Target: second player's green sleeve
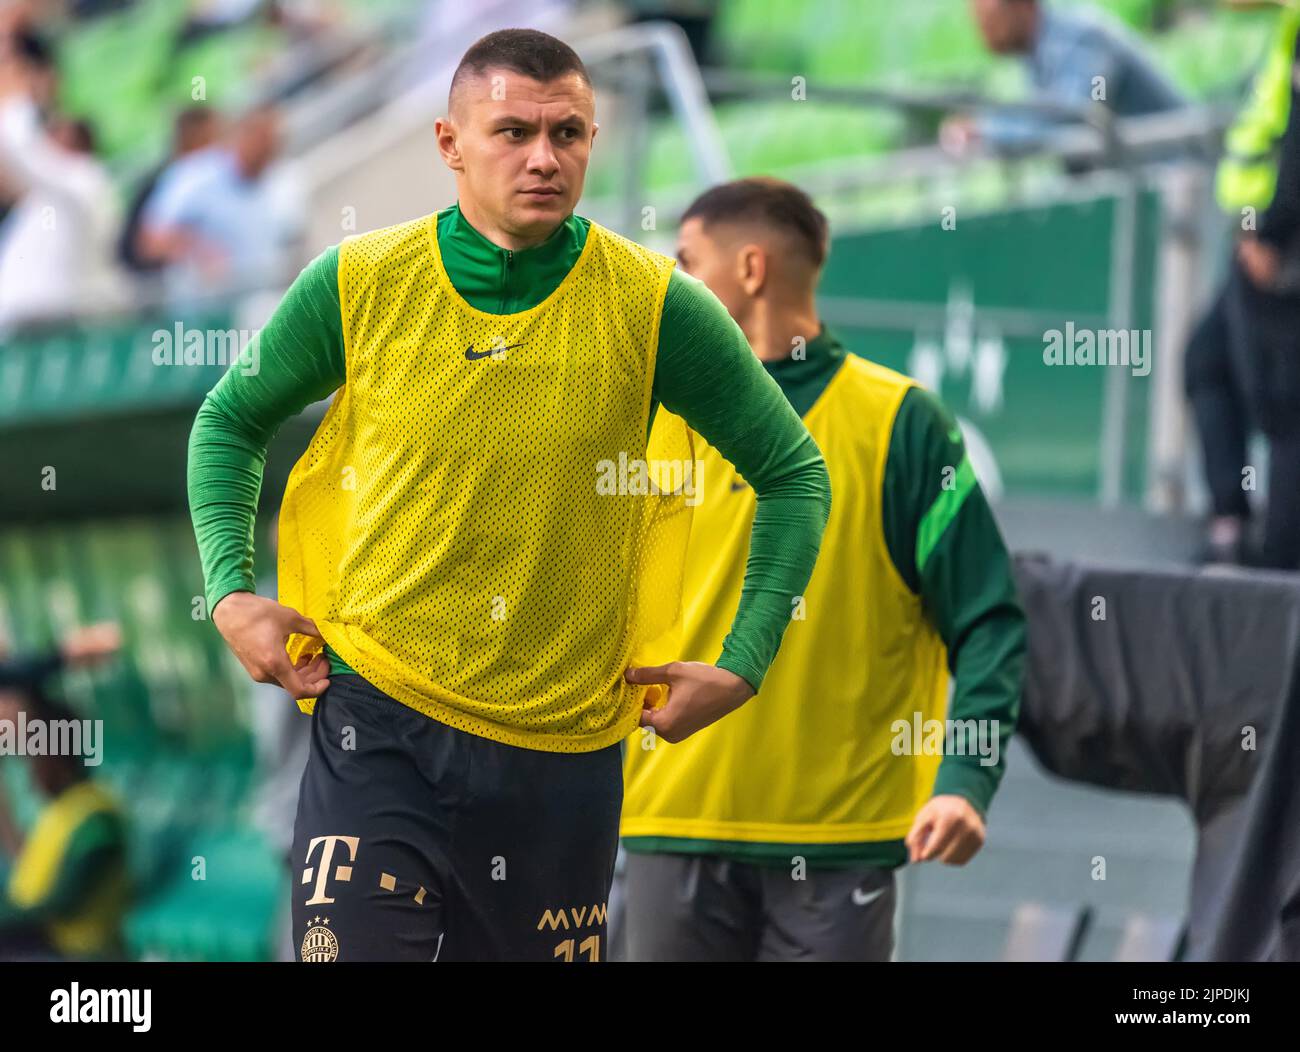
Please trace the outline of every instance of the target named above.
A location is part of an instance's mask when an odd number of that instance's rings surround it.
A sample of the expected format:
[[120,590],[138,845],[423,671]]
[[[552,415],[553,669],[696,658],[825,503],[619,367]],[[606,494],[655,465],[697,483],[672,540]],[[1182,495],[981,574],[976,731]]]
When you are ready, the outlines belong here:
[[335,246],[318,257],[302,271],[258,336],[250,365],[236,362],[207,395],[199,411],[190,436],[188,459],[188,490],[191,515],[204,574],[209,614],[231,591],[254,591],[253,528],[268,444],[282,423],[309,405],[328,396],[345,382],[346,370],[337,280],[338,250]]
[[702,283],[674,269],[665,299],[653,393],[655,400],[679,416],[735,466],[756,493],[757,501],[742,592],[732,625],[716,664],[745,678],[757,692],[777,651],[797,597],[802,594],[811,576],[830,509],[830,482],[820,451],[780,389],[753,354],[744,335],[723,306]]
[[985,495],[976,480],[956,421],[934,396],[920,387],[908,391],[896,417],[886,461],[883,497],[884,529],[891,558],[907,585],[921,596],[927,613],[946,646],[954,682],[949,719],[981,721],[996,732],[998,751],[995,764],[978,755],[944,755],[936,779],[934,795],[951,794],[966,797],[981,813],[986,812],[1005,769],[1005,752],[1018,719],[1026,653],[1026,622],[1017,595],[1010,558]]

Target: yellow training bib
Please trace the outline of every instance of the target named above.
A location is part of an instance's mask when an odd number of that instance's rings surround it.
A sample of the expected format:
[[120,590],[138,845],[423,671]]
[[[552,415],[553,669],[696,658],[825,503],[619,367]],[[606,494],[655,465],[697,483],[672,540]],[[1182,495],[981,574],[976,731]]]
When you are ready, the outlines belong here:
[[[676,617],[690,506],[685,492],[656,493],[653,458],[690,459],[689,433],[680,420],[662,412],[648,443],[647,428],[661,311],[673,262],[592,223],[580,260],[547,300],[526,311],[500,316],[476,310],[457,293],[440,261],[434,215],[343,241],[339,251],[339,286],[348,376],[287,484],[280,521],[279,599],[314,619],[328,644],[358,673],[401,702],[435,719],[500,742],[549,751],[589,751],[614,743],[634,729],[646,688],[627,685],[622,677],[640,645],[660,634]],[[295,636],[289,652],[303,653],[307,640]]]
[[[941,640],[891,561],[883,530],[881,491],[894,418],[912,380],[850,354],[804,419],[828,467],[834,500],[813,575],[758,695],[740,709],[678,744],[668,744],[642,733],[627,741],[622,835],[774,843],[824,844],[889,840],[905,836],[919,807],[931,794],[940,756],[895,754],[895,721],[943,719],[947,697],[946,652]],[[682,639],[659,659],[716,661],[740,597],[756,498],[718,451],[698,440],[704,485],[687,552]]]

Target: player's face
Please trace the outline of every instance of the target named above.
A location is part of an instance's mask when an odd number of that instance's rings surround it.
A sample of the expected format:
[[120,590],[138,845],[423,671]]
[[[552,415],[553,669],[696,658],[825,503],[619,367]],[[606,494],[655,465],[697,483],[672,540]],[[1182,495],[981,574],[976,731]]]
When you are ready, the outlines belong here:
[[680,225],[678,236],[677,255],[679,265],[687,273],[703,282],[723,304],[734,319],[739,320],[745,315],[745,305],[748,299],[740,280],[737,254],[707,233],[703,221],[698,218],[690,218]]
[[514,237],[537,238],[548,234],[573,212],[582,191],[595,132],[594,97],[591,88],[575,73],[545,83],[506,70],[490,70],[459,88],[453,119],[456,131],[453,150],[442,149],[449,164],[460,176],[460,194],[471,197],[478,213]]

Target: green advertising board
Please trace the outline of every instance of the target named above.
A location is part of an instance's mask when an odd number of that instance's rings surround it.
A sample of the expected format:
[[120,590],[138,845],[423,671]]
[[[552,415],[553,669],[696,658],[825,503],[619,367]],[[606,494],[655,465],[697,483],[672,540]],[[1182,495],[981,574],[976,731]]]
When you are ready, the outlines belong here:
[[[1123,325],[1118,324],[1113,253],[1117,226],[1117,198],[1109,197],[974,216],[938,213],[933,222],[836,235],[820,291],[821,315],[854,352],[911,375],[942,396],[976,444],[986,444],[1006,494],[1097,497],[1103,486],[1107,388],[1116,386],[1115,370],[1126,373],[1123,412],[1113,418],[1122,429],[1119,491],[1130,500],[1143,492],[1150,377],[1157,368],[1153,327],[1159,199],[1152,193],[1137,195],[1132,242],[1131,312]],[[1083,334],[1092,333],[1101,346],[1120,339],[1149,348],[1147,375],[1134,365],[1047,364],[1044,351],[1053,345],[1054,332],[1083,346]]]

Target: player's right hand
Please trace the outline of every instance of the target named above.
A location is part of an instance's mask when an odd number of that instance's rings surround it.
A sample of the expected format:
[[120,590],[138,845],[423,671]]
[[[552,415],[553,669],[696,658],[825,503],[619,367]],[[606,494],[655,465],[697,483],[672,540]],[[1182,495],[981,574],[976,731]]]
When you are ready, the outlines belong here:
[[730,671],[705,662],[691,661],[675,661],[664,665],[635,667],[625,670],[624,679],[633,684],[668,686],[667,699],[662,705],[655,706],[655,699],[663,692],[647,692],[640,718],[641,727],[652,727],[658,736],[671,743],[679,742],[737,709],[755,694],[754,690],[744,678]]
[[297,665],[291,662],[286,647],[290,635],[296,633],[321,640],[320,634],[314,622],[291,608],[249,592],[234,592],[221,599],[213,612],[213,622],[232,651],[253,680],[263,683],[278,683],[295,699],[318,697],[328,688],[328,662],[323,653],[301,659]]

